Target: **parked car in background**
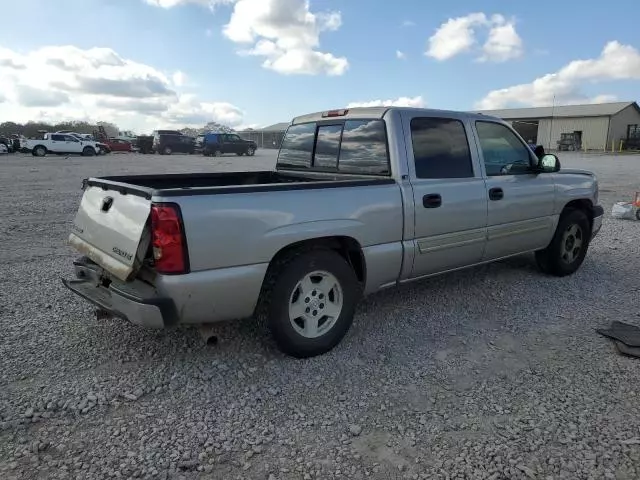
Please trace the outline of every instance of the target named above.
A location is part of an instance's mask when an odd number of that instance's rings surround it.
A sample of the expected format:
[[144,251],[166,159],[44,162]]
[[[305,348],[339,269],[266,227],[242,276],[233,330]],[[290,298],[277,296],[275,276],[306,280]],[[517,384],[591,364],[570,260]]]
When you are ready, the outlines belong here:
[[205,156],[219,156],[225,154],[235,154],[239,156],[244,155],[253,156],[257,150],[257,146],[256,142],[242,139],[238,134],[223,133],[208,133],[203,136],[202,143],[202,151]]
[[115,138],[113,138],[104,143],[106,144],[112,152],[132,152],[132,145],[129,141]]
[[3,143],[0,143],[0,154],[6,154],[10,153],[7,145]]
[[311,357],[331,350],[346,335],[361,296],[412,281],[533,251],[541,271],[561,278],[578,270],[602,224],[603,209],[598,203],[598,182],[593,172],[561,168],[556,155],[536,156],[512,127],[498,118],[477,114],[399,107],[373,107],[312,113],[294,119],[285,134],[274,171],[130,175],[87,179],[83,184],[84,194],[68,240],[82,256],[74,262],[76,278],[63,281],[68,288],[105,311],[147,327],[164,328],[182,324],[201,324],[256,316],[265,317],[280,350],[297,357]]
[[132,147],[133,151],[138,152],[144,154],[153,153],[154,137],[149,135],[141,135],[136,137],[136,140]]
[[49,153],[62,154],[80,154],[84,156],[91,156],[100,154],[101,149],[97,142],[80,140],[79,138],[71,134],[49,133],[45,133],[42,139],[30,139],[25,142],[24,150],[31,153],[35,156],[43,157]]
[[170,155],[173,153],[184,153],[193,154],[195,151],[195,138],[190,136],[184,135],[179,132],[173,132],[171,133],[154,133],[154,140],[153,147],[154,151],[162,155]]

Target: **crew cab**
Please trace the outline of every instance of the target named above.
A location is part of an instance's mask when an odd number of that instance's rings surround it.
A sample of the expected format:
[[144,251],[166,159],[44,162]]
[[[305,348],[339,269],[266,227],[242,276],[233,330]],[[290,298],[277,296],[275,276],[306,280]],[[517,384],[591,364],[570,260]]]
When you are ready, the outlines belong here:
[[195,140],[202,145],[198,148],[206,156],[219,156],[225,154],[231,154],[253,156],[257,149],[257,143],[252,141],[243,139],[238,135],[231,133],[210,133],[200,136]]
[[532,252],[542,272],[561,277],[574,273],[582,264],[591,241],[601,228],[603,209],[598,203],[598,181],[589,171],[561,169],[556,155],[536,156],[521,137],[503,120],[479,114],[395,107],[372,107],[326,111],[295,117],[285,133],[274,171],[138,175],[89,178],[68,241],[82,256],[75,261],[76,278],[63,281],[67,287],[105,312],[144,326],[162,328],[183,324],[203,324],[255,316],[265,316],[278,348],[294,357],[309,357],[326,352],[338,344],[349,329],[360,297],[394,286],[448,272]]
[[100,147],[97,142],[90,140],[83,140],[71,133],[45,133],[42,139],[30,139],[25,142],[24,149],[31,152],[35,156],[43,157],[49,153],[62,154],[80,154],[86,156],[93,156],[100,153]]

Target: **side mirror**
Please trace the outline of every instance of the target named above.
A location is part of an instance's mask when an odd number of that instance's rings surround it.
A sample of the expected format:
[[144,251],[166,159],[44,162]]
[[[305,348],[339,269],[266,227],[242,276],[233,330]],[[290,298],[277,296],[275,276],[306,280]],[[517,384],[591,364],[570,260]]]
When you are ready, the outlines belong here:
[[561,167],[560,162],[557,156],[553,154],[546,154],[539,160],[539,167],[542,172],[549,173],[553,173],[559,171]]

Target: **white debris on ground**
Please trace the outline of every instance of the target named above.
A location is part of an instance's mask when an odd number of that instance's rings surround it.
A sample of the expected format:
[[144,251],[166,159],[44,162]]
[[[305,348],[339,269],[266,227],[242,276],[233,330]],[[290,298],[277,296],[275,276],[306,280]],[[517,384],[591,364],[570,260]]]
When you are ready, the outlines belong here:
[[214,347],[204,345],[195,330],[148,331],[117,320],[97,320],[91,307],[63,288],[59,278],[71,275],[74,254],[66,245],[70,222],[78,206],[83,177],[110,174],[272,168],[273,152],[259,152],[255,158],[123,155],[93,158],[10,156],[0,164],[0,263],[0,479],[44,478],[280,479],[454,479],[604,478],[633,479],[640,478],[640,360],[617,355],[611,343],[593,330],[616,320],[639,324],[638,277],[640,270],[640,223],[610,219],[612,204],[640,189],[640,156],[560,155],[563,166],[591,169],[598,173],[606,219],[582,269],[572,277],[560,279],[541,275],[527,256],[384,292],[363,302],[349,335],[335,350],[321,357],[300,361],[280,355],[261,326],[247,320],[216,327],[220,342]]

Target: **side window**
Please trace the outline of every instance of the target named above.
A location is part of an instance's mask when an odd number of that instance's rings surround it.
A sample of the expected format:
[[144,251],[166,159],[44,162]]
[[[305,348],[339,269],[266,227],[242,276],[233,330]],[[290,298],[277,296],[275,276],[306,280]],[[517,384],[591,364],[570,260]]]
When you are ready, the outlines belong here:
[[412,119],[410,125],[416,174],[417,178],[430,179],[457,178],[468,178],[474,176],[470,150],[464,126],[462,122],[456,119],[428,117],[418,117]]
[[64,141],[66,140],[66,136],[65,135],[53,134],[51,136],[51,140],[54,141]]
[[347,120],[344,125],[338,165],[340,172],[358,174],[381,175],[388,175],[390,171],[385,125],[383,120]]
[[65,138],[66,141],[77,142],[79,142],[79,139],[71,135],[66,135]]
[[318,127],[315,154],[313,164],[314,167],[336,169],[338,162],[338,156],[340,149],[340,139],[342,131],[342,125],[325,125]]
[[525,174],[529,173],[528,168],[531,164],[531,150],[519,140],[517,136],[507,127],[499,123],[484,121],[476,121],[476,128],[481,149],[483,155],[486,172],[488,176],[497,176],[505,174]]
[[277,161],[279,166],[301,168],[310,168],[316,128],[316,124],[313,122],[290,126],[286,132],[284,137]]

